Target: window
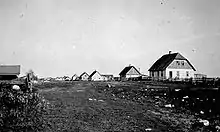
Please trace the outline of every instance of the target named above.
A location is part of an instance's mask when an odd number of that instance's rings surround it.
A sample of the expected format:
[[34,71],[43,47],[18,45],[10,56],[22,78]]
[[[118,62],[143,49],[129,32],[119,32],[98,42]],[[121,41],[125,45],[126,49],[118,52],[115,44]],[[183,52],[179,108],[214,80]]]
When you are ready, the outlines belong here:
[[186,76],[189,77],[189,71],[186,71]]
[[163,77],[163,71],[161,71],[161,77]]
[[180,74],[178,70],[177,72],[177,76],[178,78]]
[[182,66],[184,66],[184,61],[180,62],[182,63]]
[[177,65],[180,65],[180,62],[178,61],[176,61]]

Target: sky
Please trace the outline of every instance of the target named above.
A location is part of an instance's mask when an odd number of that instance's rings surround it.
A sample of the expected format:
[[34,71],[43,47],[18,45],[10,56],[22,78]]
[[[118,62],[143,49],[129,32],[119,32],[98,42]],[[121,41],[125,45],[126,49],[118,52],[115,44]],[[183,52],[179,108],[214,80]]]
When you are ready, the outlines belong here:
[[123,68],[131,64],[140,69],[141,73],[148,74],[148,70],[153,63],[159,58],[170,51],[180,53],[191,62],[196,69],[198,73],[206,74],[210,77],[215,77],[220,76],[220,23],[220,0],[0,0],[0,64],[17,64],[21,65],[21,75],[26,73],[30,68],[40,77],[53,77],[66,75],[71,76],[75,73],[79,75],[83,72],[91,73],[96,70],[103,74],[111,74],[118,75]]

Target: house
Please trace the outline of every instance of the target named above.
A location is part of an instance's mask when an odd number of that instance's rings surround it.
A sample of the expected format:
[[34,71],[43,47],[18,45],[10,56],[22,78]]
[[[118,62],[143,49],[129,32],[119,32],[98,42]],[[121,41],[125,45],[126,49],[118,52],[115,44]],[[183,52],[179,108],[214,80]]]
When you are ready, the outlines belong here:
[[105,81],[110,81],[114,80],[114,76],[112,75],[102,75]]
[[56,77],[55,80],[58,81],[63,81],[65,79],[62,77]]
[[116,81],[120,81],[120,77],[114,77],[113,80]]
[[70,81],[72,79],[68,76],[64,76],[63,79],[66,81]]
[[18,78],[18,76],[20,73],[20,65],[0,65],[0,80],[10,80]]
[[195,73],[194,76],[195,79],[200,79],[207,78],[207,75],[199,73]]
[[71,78],[72,82],[73,81],[79,80],[79,75],[78,77],[75,73]]
[[174,79],[178,80],[185,79],[193,78],[194,77],[194,73],[196,70],[193,66],[189,61],[189,60],[184,57],[179,53],[173,53],[169,52],[169,54],[166,54],[164,55],[155,62],[148,71],[149,71],[149,75],[154,79],[164,80],[165,79],[169,79],[173,80]]
[[120,76],[120,80],[133,80],[138,78],[141,77],[141,73],[133,66],[129,66],[125,67],[119,74]]
[[88,81],[89,75],[85,72],[83,72],[79,77],[80,80],[84,81]]
[[104,81],[104,79],[102,75],[97,71],[96,70],[89,76],[89,80],[92,81]]

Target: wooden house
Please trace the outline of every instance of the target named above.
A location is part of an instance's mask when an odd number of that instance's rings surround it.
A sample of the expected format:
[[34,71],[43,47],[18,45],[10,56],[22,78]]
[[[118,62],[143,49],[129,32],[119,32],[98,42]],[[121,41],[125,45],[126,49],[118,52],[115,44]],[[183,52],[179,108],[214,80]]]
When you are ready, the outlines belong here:
[[141,77],[141,73],[133,66],[129,66],[125,67],[119,74],[120,76],[120,80],[134,80],[140,77]]
[[179,80],[192,78],[194,77],[194,73],[196,70],[193,66],[189,61],[189,60],[184,57],[179,53],[173,53],[169,52],[169,54],[166,54],[164,55],[155,62],[148,71],[149,71],[149,75],[154,79],[164,80],[166,79]]
[[72,82],[73,81],[79,80],[79,76],[75,74],[71,77]]
[[104,81],[104,79],[102,75],[97,71],[96,70],[89,76],[89,80],[92,81]]
[[114,80],[114,76],[112,75],[102,75],[105,81],[113,81]]
[[79,77],[80,80],[84,81],[88,81],[89,75],[85,72],[83,72]]
[[20,73],[20,65],[0,65],[0,80],[10,80],[18,78],[18,76]]

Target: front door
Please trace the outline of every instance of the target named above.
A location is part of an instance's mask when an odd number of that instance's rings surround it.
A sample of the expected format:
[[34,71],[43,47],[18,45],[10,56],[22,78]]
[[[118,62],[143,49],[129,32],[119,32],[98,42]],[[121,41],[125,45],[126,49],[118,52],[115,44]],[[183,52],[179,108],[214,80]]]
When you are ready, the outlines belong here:
[[172,78],[172,71],[169,71],[169,78]]

